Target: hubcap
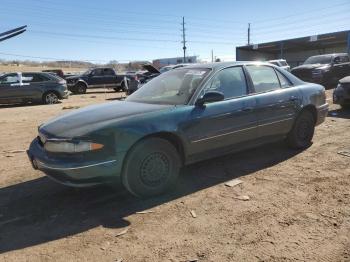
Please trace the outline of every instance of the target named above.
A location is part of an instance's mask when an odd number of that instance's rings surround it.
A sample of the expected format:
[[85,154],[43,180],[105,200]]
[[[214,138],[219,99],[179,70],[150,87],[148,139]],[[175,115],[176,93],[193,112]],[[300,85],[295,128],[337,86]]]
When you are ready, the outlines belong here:
[[143,161],[140,168],[140,177],[143,183],[148,186],[155,187],[160,185],[167,179],[169,172],[169,161],[168,157],[164,154],[160,152],[154,152],[146,157]]
[[47,93],[45,100],[47,104],[53,104],[57,103],[58,99],[57,95],[53,93],[49,93],[48,95]]

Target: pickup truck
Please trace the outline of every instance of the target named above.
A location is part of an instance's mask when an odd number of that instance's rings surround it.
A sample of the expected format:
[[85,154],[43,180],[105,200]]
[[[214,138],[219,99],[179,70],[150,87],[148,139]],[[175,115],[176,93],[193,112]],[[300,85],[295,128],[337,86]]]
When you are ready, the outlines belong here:
[[129,84],[130,85],[138,85],[138,81],[130,76],[119,74],[116,73],[113,68],[95,68],[87,71],[83,74],[69,77],[66,78],[68,89],[74,94],[81,94],[86,93],[86,90],[90,88],[110,88],[115,90],[116,92],[121,91],[126,91]]
[[293,68],[291,71],[293,74],[304,81],[309,82],[321,84],[327,87],[332,87],[336,85],[340,79],[346,76],[350,75],[350,61],[348,53],[337,53],[333,54],[319,55],[310,57],[305,61],[303,65]]

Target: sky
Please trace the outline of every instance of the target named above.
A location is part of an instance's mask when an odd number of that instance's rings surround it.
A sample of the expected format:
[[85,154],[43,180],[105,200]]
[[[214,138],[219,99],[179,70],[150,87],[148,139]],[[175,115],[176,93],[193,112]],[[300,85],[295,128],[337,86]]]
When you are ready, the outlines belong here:
[[77,0],[1,0],[0,17],[0,32],[24,25],[29,26],[24,34],[0,43],[0,59],[11,59],[45,61],[50,60],[80,60],[103,63],[113,60],[124,62],[182,56],[182,17],[185,17],[185,28],[187,44],[187,55],[197,55],[201,59],[209,61],[212,49],[215,57],[231,60],[235,59],[235,47],[247,44],[247,26],[251,22],[251,43],[259,43],[345,30],[350,30],[350,0],[251,0],[247,1],[221,0],[150,0],[146,1],[136,0],[131,1],[105,0],[93,1]]

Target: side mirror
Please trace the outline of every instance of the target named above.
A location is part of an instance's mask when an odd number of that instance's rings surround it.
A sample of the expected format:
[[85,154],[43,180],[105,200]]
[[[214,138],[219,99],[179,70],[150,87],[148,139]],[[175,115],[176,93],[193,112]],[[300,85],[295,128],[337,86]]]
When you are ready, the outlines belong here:
[[206,103],[209,103],[216,102],[224,100],[224,94],[220,92],[216,91],[210,91],[206,93],[203,96],[197,100],[195,104],[197,106],[202,106]]

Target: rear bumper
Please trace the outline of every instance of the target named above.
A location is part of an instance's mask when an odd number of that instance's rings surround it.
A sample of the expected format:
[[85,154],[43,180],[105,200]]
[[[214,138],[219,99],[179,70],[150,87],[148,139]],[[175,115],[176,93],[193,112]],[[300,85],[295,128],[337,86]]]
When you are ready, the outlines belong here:
[[317,110],[317,115],[316,126],[319,125],[324,122],[326,117],[328,114],[329,108],[329,104],[327,103],[323,105],[318,107]]
[[68,186],[77,187],[87,187],[102,184],[114,183],[120,180],[121,163],[119,159],[113,158],[106,159],[102,161],[84,161],[83,159],[78,161],[62,161],[62,159],[52,157],[48,155],[39,143],[38,139],[34,139],[27,153],[31,163],[34,169],[37,169],[43,172],[49,177],[57,182]]

